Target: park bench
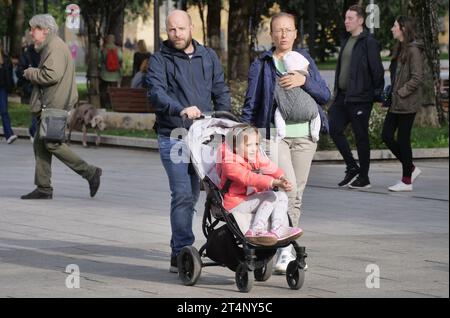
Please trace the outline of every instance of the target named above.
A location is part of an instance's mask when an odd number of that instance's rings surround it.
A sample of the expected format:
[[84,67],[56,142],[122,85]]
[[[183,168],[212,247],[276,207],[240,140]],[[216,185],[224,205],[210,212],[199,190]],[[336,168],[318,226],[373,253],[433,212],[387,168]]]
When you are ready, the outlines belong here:
[[116,87],[109,87],[109,93],[112,110],[116,112],[141,113],[153,113],[156,112],[148,100],[146,89],[141,88]]

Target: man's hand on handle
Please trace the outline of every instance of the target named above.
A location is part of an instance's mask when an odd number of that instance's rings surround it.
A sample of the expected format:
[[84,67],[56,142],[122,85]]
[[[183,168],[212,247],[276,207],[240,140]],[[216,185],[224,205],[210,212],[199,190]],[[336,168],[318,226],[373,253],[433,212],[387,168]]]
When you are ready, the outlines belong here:
[[198,107],[196,106],[191,106],[184,109],[180,112],[180,116],[182,117],[185,116],[189,119],[195,119],[201,117],[202,113]]

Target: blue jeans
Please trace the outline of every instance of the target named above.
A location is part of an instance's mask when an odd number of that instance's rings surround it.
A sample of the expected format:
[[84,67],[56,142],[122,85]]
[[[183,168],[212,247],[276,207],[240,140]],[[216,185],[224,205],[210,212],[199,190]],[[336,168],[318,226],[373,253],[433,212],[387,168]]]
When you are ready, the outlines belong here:
[[200,181],[196,173],[192,169],[188,169],[190,160],[186,145],[183,141],[165,136],[158,135],[159,150],[162,163],[169,179],[169,183],[171,194],[171,200],[170,217],[172,234],[170,243],[172,250],[172,257],[177,256],[183,247],[192,245],[195,241],[195,237],[192,230],[192,223],[196,204],[199,196],[200,188]]
[[7,139],[14,134],[11,125],[10,117],[8,111],[8,99],[7,101],[8,95],[6,89],[2,88],[0,88],[0,115],[2,120],[2,124],[5,137]]

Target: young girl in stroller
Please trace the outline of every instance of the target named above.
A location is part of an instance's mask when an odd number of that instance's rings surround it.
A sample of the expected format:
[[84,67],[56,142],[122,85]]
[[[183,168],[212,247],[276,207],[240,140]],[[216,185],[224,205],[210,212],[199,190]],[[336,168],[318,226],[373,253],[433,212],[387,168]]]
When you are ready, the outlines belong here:
[[[288,199],[285,191],[292,191],[292,185],[284,176],[284,172],[271,161],[261,152],[259,144],[260,136],[258,128],[245,124],[234,128],[230,131],[221,147],[219,162],[217,166],[218,174],[221,178],[220,187],[224,196],[223,201],[224,208],[231,213],[254,213],[255,217],[245,235],[246,240],[253,244],[267,246],[285,243],[294,240],[303,234],[302,228],[290,227],[287,213]],[[274,191],[277,187],[281,191]]]

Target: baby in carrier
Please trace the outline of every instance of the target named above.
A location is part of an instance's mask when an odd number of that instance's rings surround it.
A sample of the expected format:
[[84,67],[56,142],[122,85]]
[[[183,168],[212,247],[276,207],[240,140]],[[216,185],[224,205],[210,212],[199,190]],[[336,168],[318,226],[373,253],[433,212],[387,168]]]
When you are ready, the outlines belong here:
[[[219,153],[220,157],[217,165],[218,173],[221,177],[220,187],[224,196],[223,205],[230,213],[254,213],[255,217],[245,236],[248,241],[254,244],[269,246],[290,241],[300,237],[303,233],[302,229],[288,226],[289,224],[287,213],[288,201],[285,191],[292,191],[292,185],[284,176],[284,172],[265,156],[260,150],[259,145],[260,135],[258,129],[247,124],[233,129],[226,137],[226,141],[222,146]],[[281,191],[273,191],[276,187]]]
[[[282,139],[286,136],[286,122],[295,123],[310,122],[317,118],[318,118],[318,109],[315,100],[306,92],[301,87],[297,87],[290,89],[285,89],[277,82],[274,95],[277,106],[274,116],[274,121],[276,128],[276,140],[278,141]],[[283,56],[283,64],[286,71],[282,76],[295,71],[299,72],[304,75],[308,75],[309,61],[301,54],[295,51],[290,51]],[[315,136],[315,132],[311,131],[312,136],[314,141],[318,141],[318,136]]]

